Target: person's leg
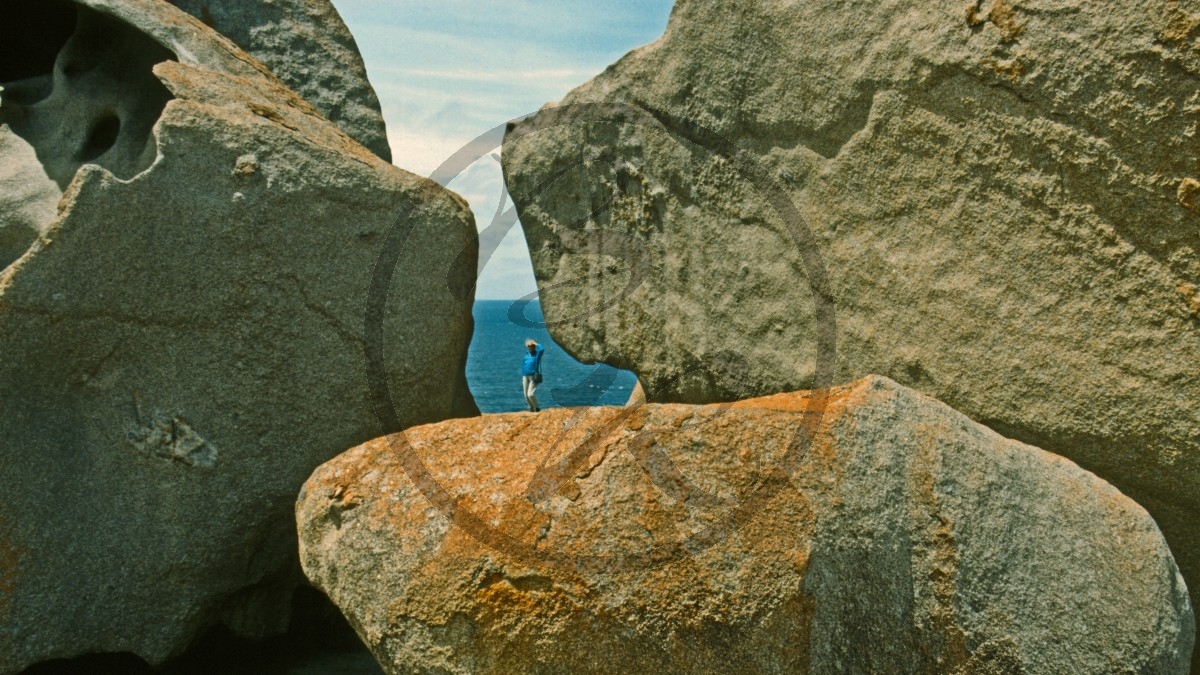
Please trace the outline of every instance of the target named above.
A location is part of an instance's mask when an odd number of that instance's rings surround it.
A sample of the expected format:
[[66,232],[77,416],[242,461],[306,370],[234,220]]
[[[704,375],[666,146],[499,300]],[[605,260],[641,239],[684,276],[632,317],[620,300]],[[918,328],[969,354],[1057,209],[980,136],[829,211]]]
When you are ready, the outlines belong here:
[[531,375],[529,378],[529,388],[528,399],[534,412],[539,412],[540,410],[536,397],[536,392],[538,385]]
[[522,378],[522,389],[528,409],[532,412],[535,407],[535,401],[532,391],[533,384],[531,376],[525,375]]

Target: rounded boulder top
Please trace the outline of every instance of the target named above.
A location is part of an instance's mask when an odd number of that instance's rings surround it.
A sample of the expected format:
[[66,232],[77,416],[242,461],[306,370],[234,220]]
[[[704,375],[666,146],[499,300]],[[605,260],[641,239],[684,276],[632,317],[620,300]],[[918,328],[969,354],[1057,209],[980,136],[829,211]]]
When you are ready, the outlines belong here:
[[357,141],[385,160],[392,161],[379,100],[367,76],[365,65],[352,35],[330,0],[305,0],[283,3],[260,0],[168,0],[225,36],[269,68],[276,76]]

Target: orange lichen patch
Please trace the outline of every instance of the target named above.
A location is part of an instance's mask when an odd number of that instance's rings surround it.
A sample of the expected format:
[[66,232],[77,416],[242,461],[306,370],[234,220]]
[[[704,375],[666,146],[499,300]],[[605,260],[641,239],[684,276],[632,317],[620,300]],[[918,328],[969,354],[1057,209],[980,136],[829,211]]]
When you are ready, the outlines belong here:
[[1177,193],[1177,198],[1180,205],[1193,210],[1200,210],[1200,182],[1192,178],[1188,177],[1181,180]]
[[[1166,4],[1167,24],[1160,33],[1161,38],[1168,43],[1183,46],[1194,37],[1200,27],[1200,16],[1188,12],[1181,7],[1178,0],[1169,0]],[[1192,50],[1200,49],[1194,44]]]
[[549,577],[537,574],[511,576],[502,572],[491,572],[482,579],[479,590],[474,593],[476,606],[473,612],[475,621],[482,626],[501,626],[511,623],[512,619],[538,615],[557,621],[569,621],[587,610]]
[[1007,46],[998,48],[993,55],[981,59],[981,64],[1003,79],[1015,84],[1020,82],[1027,72],[1026,64],[1022,58],[1023,54],[1019,47],[1011,50],[1007,47],[1018,42],[1026,30],[1027,22],[1020,21],[1014,8],[1003,0],[995,0],[986,13],[982,13],[982,0],[977,0],[966,7],[966,24],[977,32],[986,24],[991,23],[998,33],[1000,45]]
[[[554,494],[574,502],[584,493],[579,484],[613,456],[643,479],[648,499],[639,510],[637,526],[646,532],[650,543],[678,539],[675,523],[692,517],[683,506],[695,493],[686,476],[666,456],[706,442],[707,434],[731,434],[739,447],[756,457],[764,452],[781,453],[779,429],[789,427],[776,411],[757,409],[738,410],[731,419],[723,409],[651,405],[639,411],[644,418],[630,428],[624,410],[616,409],[589,411],[555,410],[540,414],[536,425],[523,424],[519,437],[510,438],[498,428],[515,420],[510,416],[490,416],[479,421],[460,420],[450,424],[416,428],[406,433],[416,451],[445,489],[458,498],[458,504],[500,532],[530,547],[537,541],[548,518],[537,505]],[[570,467],[575,473],[553,477],[553,492],[531,494],[525,490],[543,470],[582,447],[581,462]],[[481,453],[461,453],[453,463],[446,462],[444,448],[468,446],[473,438],[481,447]],[[694,424],[679,428],[674,424],[682,417],[692,418],[695,410],[701,411]],[[774,415],[773,426],[765,423]]]
[[348,510],[356,507],[362,503],[363,499],[358,493],[343,484],[338,484],[333,487],[330,495],[331,499],[337,502],[340,507]]
[[1005,44],[1017,41],[1025,31],[1026,24],[1018,20],[1015,10],[1003,0],[996,0],[986,14],[981,13],[981,0],[976,0],[965,7],[965,16],[967,25],[974,29],[978,29],[986,23],[990,22],[999,30],[1001,43]]
[[1014,9],[1003,0],[995,0],[988,15],[988,20],[1001,31],[1001,42],[1005,43],[1017,41],[1025,31],[1025,24],[1018,21]]
[[1026,73],[1025,65],[1017,58],[1001,60],[988,57],[981,62],[986,66],[990,66],[995,74],[1015,84],[1019,82]]
[[[813,398],[807,390],[799,392],[789,392],[742,400],[735,402],[729,409],[736,410],[754,409],[804,413],[813,405]],[[720,404],[714,404],[709,407],[716,407]]]
[[967,25],[973,28],[977,28],[986,22],[986,18],[979,14],[979,3],[977,1],[966,4],[965,12]]
[[1200,318],[1200,290],[1193,284],[1184,282],[1177,285],[1177,290],[1183,298],[1186,305],[1190,313],[1195,317]]
[[811,558],[811,549],[807,547],[802,550],[796,551],[792,559],[792,563],[796,572],[802,577],[806,574],[808,569]]
[[[793,572],[802,578],[807,571],[811,552],[811,543],[816,534],[817,518],[813,503],[803,492],[785,485],[778,493],[758,503],[750,502],[738,530],[739,543],[744,553],[750,558],[778,561],[781,569],[773,573]],[[789,533],[785,538],[778,535],[781,531]]]
[[626,419],[625,424],[626,429],[633,431],[637,431],[642,429],[646,422],[646,411],[644,406],[640,406]]
[[[401,455],[376,442],[356,449],[319,469],[301,497],[301,546],[323,546],[332,565],[306,553],[306,573],[344,607],[377,653],[393,649],[397,673],[451,666],[466,672],[810,672],[810,651],[852,650],[876,638],[912,654],[902,669],[918,672],[959,672],[1019,672],[1021,658],[1005,624],[998,637],[989,623],[967,635],[964,621],[996,613],[1020,628],[1027,615],[1005,589],[1012,565],[1005,555],[1053,533],[1053,523],[1031,535],[1007,520],[1006,486],[982,512],[973,500],[979,486],[999,478],[1041,486],[1080,473],[1060,458],[1001,439],[930,399],[878,376],[829,391],[827,422],[800,454],[791,451],[813,393],[782,395],[726,406],[648,405],[636,430],[622,408],[565,410],[453,420],[408,431],[413,449],[456,506],[440,514],[403,472]],[[897,601],[904,634],[830,634],[812,629],[816,606],[836,617],[847,597],[874,603]],[[540,468],[571,453],[555,444],[585,444],[599,439],[577,475],[546,496],[530,496],[525,488]],[[336,533],[320,516],[320,509],[353,491],[366,497]],[[1052,493],[1059,507],[1096,501],[1098,479]],[[876,550],[877,542],[900,554],[876,562],[840,552]],[[1115,573],[1131,582],[1126,595],[1141,593],[1145,573],[1133,568]],[[1132,532],[1114,500],[1110,526],[1094,532]],[[1123,543],[1095,552],[1107,571]],[[468,509],[490,532],[462,527]],[[1052,587],[1037,565],[1028,565],[1029,578]],[[377,532],[368,511],[386,513]],[[782,459],[793,460],[787,477],[776,470]],[[1099,498],[1123,499],[1110,487]]]
[[834,466],[837,451],[830,439],[824,439],[815,425],[819,424],[821,428],[829,428],[835,420],[842,418],[846,412],[861,405],[873,392],[877,378],[873,376],[858,380],[849,384],[824,390],[814,390],[784,393],[739,401],[732,405],[731,410],[757,410],[796,413],[804,416],[804,426],[813,437],[810,454],[815,453],[825,466]]
[[[772,595],[764,588],[798,588],[807,570],[817,517],[810,496],[770,470],[784,453],[795,428],[823,394],[843,408],[868,395],[873,381],[866,380],[826,393],[806,392],[744,402],[732,407],[651,404],[640,408],[554,409],[535,415],[491,415],[411,428],[403,436],[374,440],[341,456],[334,472],[317,472],[305,488],[310,495],[324,494],[331,511],[372,531],[416,533],[425,539],[401,538],[419,564],[407,578],[403,592],[386,604],[392,622],[418,620],[437,627],[465,620],[481,635],[503,636],[511,625],[531,626],[531,615],[546,633],[592,630],[602,622],[608,631],[628,618],[602,617],[584,601],[603,577],[649,589],[640,600],[681,631],[724,631],[744,620],[733,611],[699,614],[674,606],[679,597],[725,609],[739,605],[727,596],[727,566],[732,559],[755,581],[753,593]],[[705,531],[718,533],[709,545],[695,547],[655,569],[656,583],[638,582],[649,570],[611,569],[586,561],[672,548]],[[807,646],[813,606],[811,598],[782,596],[779,641]],[[407,475],[418,459],[454,508],[440,515]],[[832,438],[818,438],[798,472],[828,473],[835,454]],[[538,475],[575,453],[577,461],[548,494],[528,492]],[[697,455],[713,443],[737,447],[745,461],[732,454]],[[804,481],[823,490],[834,483],[820,476]],[[612,485],[622,485],[618,501],[608,501]],[[460,527],[447,527],[444,518],[452,518]]]
[[[860,403],[868,394],[871,387],[872,378],[868,377],[843,386],[834,387],[827,390],[812,390],[782,393],[738,401],[731,406],[732,410],[755,409],[801,413],[842,410]],[[713,404],[708,407],[715,407],[723,404]]]
[[920,425],[916,428],[921,447],[913,459],[909,482],[913,498],[913,517],[919,534],[914,543],[914,556],[924,557],[924,563],[916,566],[928,569],[928,576],[924,583],[917,583],[915,588],[928,588],[927,593],[916,592],[918,629],[936,633],[922,642],[931,659],[947,672],[957,672],[965,666],[970,657],[964,632],[956,616],[954,601],[957,590],[957,576],[960,560],[951,521],[942,513],[935,487],[934,475],[941,473],[939,445],[954,434],[942,425]]
[[690,411],[684,414],[676,416],[672,421],[672,425],[677,428],[682,427],[685,423],[694,418],[694,412]]
[[571,501],[576,501],[582,494],[578,484],[576,480],[572,479],[564,483],[558,494]]
[[250,102],[246,105],[254,114],[292,131],[299,131],[298,127],[292,123],[276,108],[256,102]]
[[[795,485],[810,485],[822,491],[837,483],[835,442],[818,434],[794,473],[814,475],[791,482],[773,473],[798,422],[810,418],[814,408],[833,407],[834,413],[855,405],[873,389],[871,378],[826,392],[799,392],[740,402],[732,407],[653,404],[637,408],[554,409],[535,415],[492,415],[416,427],[394,437],[372,441],[342,456],[337,473],[307,487],[325,491],[334,524],[351,517],[375,531],[426,531],[438,511],[460,525],[440,543],[444,555],[468,561],[495,546],[526,564],[550,552],[560,559],[596,554],[595,545],[615,537],[633,551],[673,544],[730,516],[729,503],[752,507],[737,516],[737,526],[748,541],[770,541],[780,521],[800,513],[810,520],[812,507]],[[585,516],[597,508],[608,510],[591,476],[604,464],[600,486],[616,473],[642,482],[644,501],[631,519]],[[689,456],[715,439],[738,449],[727,466],[687,465]],[[358,509],[371,493],[419,493],[434,499],[392,498],[382,508]],[[811,535],[812,521],[790,523],[788,531]],[[772,556],[793,562],[798,554],[790,543],[787,551],[773,551]],[[777,509],[759,501],[785,494],[786,508]],[[427,471],[426,485],[414,484],[409,476]],[[433,579],[446,570],[440,567],[421,571]],[[775,526],[755,526],[760,515]],[[692,481],[702,476],[703,489]]]

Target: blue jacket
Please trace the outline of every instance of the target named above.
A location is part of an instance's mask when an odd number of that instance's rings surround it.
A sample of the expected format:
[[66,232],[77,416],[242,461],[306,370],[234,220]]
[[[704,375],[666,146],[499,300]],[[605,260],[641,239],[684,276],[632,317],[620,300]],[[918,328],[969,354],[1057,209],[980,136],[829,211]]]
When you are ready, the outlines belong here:
[[539,344],[535,347],[535,354],[529,354],[527,349],[523,359],[521,375],[532,375],[537,371],[540,365],[540,360],[544,352],[544,348]]

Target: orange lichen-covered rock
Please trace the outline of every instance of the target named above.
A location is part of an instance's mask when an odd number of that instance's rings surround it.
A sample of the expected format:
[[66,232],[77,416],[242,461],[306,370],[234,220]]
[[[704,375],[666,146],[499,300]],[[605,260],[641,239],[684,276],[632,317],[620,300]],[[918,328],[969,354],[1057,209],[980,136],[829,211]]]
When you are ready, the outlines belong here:
[[1046,673],[1187,672],[1195,624],[1184,584],[1156,525],[1140,506],[1068,460],[1002,437],[932,399],[874,376],[819,397],[801,392],[717,406],[673,405],[557,410],[447,421],[367,443],[321,466],[307,482],[297,503],[302,562],[309,578],[336,602],[388,672],[504,673],[509,672],[1041,672]]

